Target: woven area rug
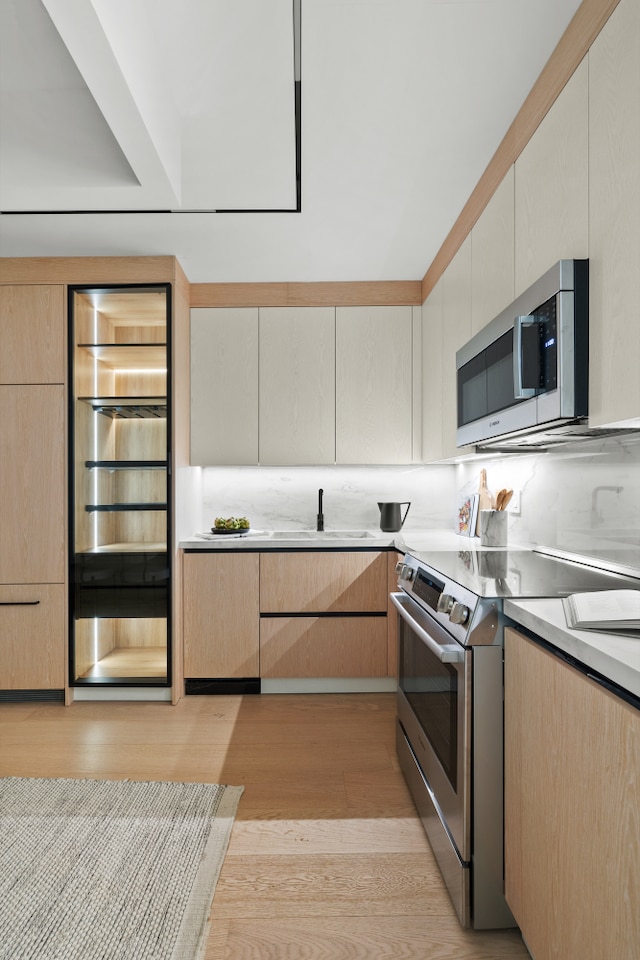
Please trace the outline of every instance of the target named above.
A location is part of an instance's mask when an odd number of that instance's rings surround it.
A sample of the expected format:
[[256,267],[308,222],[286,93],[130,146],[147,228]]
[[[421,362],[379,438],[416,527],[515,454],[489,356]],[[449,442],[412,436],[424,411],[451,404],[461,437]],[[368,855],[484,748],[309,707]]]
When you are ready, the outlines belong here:
[[5,960],[196,960],[204,956],[210,908],[242,788],[208,784],[20,778],[0,778],[0,959]]

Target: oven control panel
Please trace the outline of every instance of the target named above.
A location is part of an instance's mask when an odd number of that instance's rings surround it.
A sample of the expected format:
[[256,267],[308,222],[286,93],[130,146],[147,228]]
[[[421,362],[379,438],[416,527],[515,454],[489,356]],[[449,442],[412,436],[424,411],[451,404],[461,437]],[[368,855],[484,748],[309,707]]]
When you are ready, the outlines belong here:
[[466,588],[448,579],[415,558],[408,554],[396,566],[399,587],[416,601],[438,622],[461,643],[466,643],[476,608],[480,602],[479,598]]

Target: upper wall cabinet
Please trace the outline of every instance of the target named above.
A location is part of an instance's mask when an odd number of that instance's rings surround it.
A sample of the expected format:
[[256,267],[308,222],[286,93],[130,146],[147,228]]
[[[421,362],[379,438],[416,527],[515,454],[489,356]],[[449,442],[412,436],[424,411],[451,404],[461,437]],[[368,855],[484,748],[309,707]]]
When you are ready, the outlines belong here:
[[519,295],[560,259],[585,258],[589,257],[588,192],[589,83],[586,57],[573,75],[515,163],[515,297]]
[[442,434],[443,424],[443,280],[441,276],[422,307],[422,457],[424,463],[441,459],[443,454]]
[[66,370],[64,289],[62,285],[30,284],[0,286],[0,333],[3,345],[0,355],[0,384],[35,384],[64,383]]
[[443,379],[442,458],[446,459],[461,454],[470,448],[457,449],[456,444],[457,416],[456,351],[467,342],[471,335],[471,236],[469,234],[443,275]]
[[215,308],[191,310],[191,463],[201,465],[283,465],[412,463],[413,448],[413,308],[409,306],[336,308],[332,307]]
[[275,308],[260,308],[259,325],[259,460],[261,464],[326,464],[335,462],[335,307]]
[[191,463],[203,465],[239,464],[256,464],[258,460],[258,308],[217,308],[191,310]]
[[638,313],[640,301],[640,66],[640,6],[636,0],[621,0],[591,48],[589,56],[589,91],[590,113],[589,147],[590,181],[589,201],[590,225],[590,424],[598,426],[640,417],[640,336],[638,332]]
[[336,311],[336,462],[346,464],[389,464],[410,463],[412,459],[412,308],[408,306],[338,307]]
[[511,167],[474,226],[472,232],[472,293],[471,318],[472,334],[480,330],[514,300],[514,227],[515,223],[514,192],[514,166]]

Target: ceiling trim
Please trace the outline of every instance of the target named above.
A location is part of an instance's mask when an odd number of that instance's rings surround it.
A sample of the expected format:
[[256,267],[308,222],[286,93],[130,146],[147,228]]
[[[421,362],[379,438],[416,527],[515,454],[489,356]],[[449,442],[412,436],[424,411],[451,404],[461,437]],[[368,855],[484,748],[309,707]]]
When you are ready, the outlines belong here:
[[111,284],[135,282],[151,283],[172,281],[177,274],[182,272],[174,256],[118,257],[45,257],[23,258],[0,258],[0,284],[42,283],[81,284]]
[[618,4],[620,0],[583,0],[498,148],[424,276],[421,285],[421,301],[425,300],[456,254],[511,166],[519,156],[588,51],[591,45]]
[[191,283],[190,303],[192,308],[231,307],[302,306],[328,306],[421,305],[421,281],[329,282],[236,283]]

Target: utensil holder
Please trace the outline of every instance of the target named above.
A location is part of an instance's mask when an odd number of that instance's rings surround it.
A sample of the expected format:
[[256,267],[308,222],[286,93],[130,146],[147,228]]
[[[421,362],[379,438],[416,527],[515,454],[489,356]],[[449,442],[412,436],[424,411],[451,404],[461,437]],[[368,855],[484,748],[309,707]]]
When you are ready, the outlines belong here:
[[507,545],[508,533],[508,513],[505,511],[489,510],[480,510],[480,538],[482,546],[493,547],[503,547]]

